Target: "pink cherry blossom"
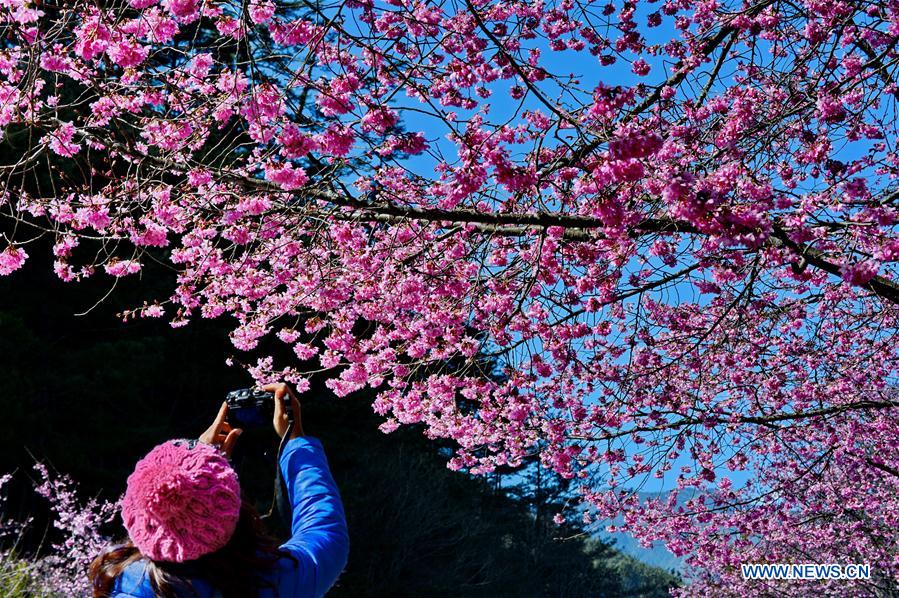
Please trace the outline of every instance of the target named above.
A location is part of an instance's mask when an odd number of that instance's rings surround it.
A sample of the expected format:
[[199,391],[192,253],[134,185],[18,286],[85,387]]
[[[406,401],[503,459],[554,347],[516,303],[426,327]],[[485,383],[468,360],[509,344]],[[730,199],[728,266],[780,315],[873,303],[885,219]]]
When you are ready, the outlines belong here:
[[306,173],[302,168],[298,168],[289,163],[277,165],[273,164],[266,167],[266,175],[268,179],[278,184],[284,189],[289,191],[301,188],[308,180]]
[[119,277],[125,276],[139,272],[141,268],[140,263],[132,260],[113,260],[105,265],[106,272],[112,276]]
[[270,21],[276,10],[275,4],[270,0],[252,0],[249,4],[249,13],[253,22],[257,24],[263,24]]
[[147,55],[147,48],[132,40],[123,40],[109,45],[106,50],[107,54],[114,63],[124,68],[134,67],[144,61]]
[[372,131],[382,135],[397,122],[398,118],[395,112],[389,109],[383,107],[379,107],[369,111],[362,119],[362,130]]
[[48,135],[49,139],[49,147],[57,154],[64,157],[71,157],[80,151],[80,145],[73,142],[75,131],[74,125],[69,122],[67,123],[62,123],[58,129]]
[[642,58],[633,62],[631,68],[632,72],[640,76],[645,76],[649,74],[651,69],[650,65]]
[[5,249],[0,255],[0,275],[5,276],[21,268],[28,256],[24,249],[10,246]]
[[199,12],[200,4],[199,0],[163,0],[162,5],[175,17],[182,23],[187,24],[191,23],[199,17]]

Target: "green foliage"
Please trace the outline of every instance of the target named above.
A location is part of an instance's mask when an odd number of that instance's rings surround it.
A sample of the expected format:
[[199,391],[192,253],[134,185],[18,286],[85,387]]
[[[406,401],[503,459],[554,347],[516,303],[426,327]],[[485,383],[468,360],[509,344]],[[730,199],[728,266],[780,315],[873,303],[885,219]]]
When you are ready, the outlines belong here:
[[50,596],[37,583],[35,577],[31,571],[31,565],[25,560],[20,558],[13,552],[0,553],[0,596],[7,598],[42,598]]

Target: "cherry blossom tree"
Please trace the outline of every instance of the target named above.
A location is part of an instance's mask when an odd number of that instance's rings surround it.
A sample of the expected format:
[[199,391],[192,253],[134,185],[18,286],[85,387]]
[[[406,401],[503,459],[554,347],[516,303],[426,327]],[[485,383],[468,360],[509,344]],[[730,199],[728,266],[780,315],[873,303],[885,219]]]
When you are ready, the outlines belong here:
[[[284,376],[304,392],[309,375],[324,373],[338,397],[371,386],[385,431],[420,423],[430,437],[453,439],[459,447],[449,466],[482,473],[539,455],[543,465],[571,480],[591,522],[624,516],[623,528],[644,541],[661,540],[696,568],[693,593],[807,592],[809,585],[762,586],[739,579],[739,562],[863,562],[876,570],[856,591],[890,592],[899,576],[899,435],[896,424],[897,328],[899,321],[896,122],[899,3],[836,0],[517,2],[129,0],[53,2],[0,0],[0,124],[3,128],[0,275],[19,269],[35,239],[52,237],[56,273],[65,280],[138,275],[150,259],[175,269],[178,281],[170,297],[152,297],[125,317],[167,317],[175,327],[197,317],[230,317],[234,347],[248,351],[269,335],[292,347],[297,359],[282,364],[267,356],[248,367],[260,381]],[[634,491],[653,477],[670,482],[672,491],[656,501],[640,501]],[[502,363],[501,376],[484,376],[484,356]],[[844,581],[815,591],[847,592]]]

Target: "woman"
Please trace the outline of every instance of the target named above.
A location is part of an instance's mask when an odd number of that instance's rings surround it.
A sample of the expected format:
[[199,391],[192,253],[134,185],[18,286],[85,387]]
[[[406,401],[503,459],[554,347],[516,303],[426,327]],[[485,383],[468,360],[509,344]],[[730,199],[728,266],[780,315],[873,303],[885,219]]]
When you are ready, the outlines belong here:
[[[286,384],[265,385],[264,390],[275,393],[274,430],[281,437],[288,435],[279,463],[292,509],[291,538],[279,547],[264,531],[258,514],[248,502],[242,500],[237,476],[227,460],[241,431],[226,423],[227,403],[223,405],[214,422],[198,440],[172,440],[157,446],[135,466],[122,503],[122,516],[131,542],[99,555],[89,568],[95,597],[138,598],[195,596],[201,598],[263,596],[278,596],[282,598],[322,596],[331,587],[348,559],[348,536],[342,504],[319,440],[304,435],[298,400]],[[285,409],[285,400],[290,400],[295,417],[292,428]]]

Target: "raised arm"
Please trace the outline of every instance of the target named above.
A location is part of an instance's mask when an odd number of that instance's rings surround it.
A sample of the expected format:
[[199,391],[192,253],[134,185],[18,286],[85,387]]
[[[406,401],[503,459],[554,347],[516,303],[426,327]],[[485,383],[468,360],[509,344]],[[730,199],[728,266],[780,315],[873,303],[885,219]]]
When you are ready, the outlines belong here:
[[285,447],[280,463],[282,474],[287,482],[288,496],[292,507],[291,538],[282,546],[300,560],[301,577],[297,589],[297,596],[321,596],[332,586],[347,562],[349,541],[344,511],[337,488],[329,469],[322,445],[318,439],[309,437],[298,437],[289,441]]
[[[279,584],[280,596],[320,597],[331,587],[346,564],[348,556],[349,538],[342,503],[321,443],[318,439],[304,435],[299,402],[286,385],[279,384],[263,387],[275,393],[274,427],[279,435],[289,434],[290,438],[285,445],[280,460],[281,473],[285,481],[292,512],[291,538],[281,546],[297,559],[297,564],[285,564],[281,569]],[[294,416],[291,430],[284,408],[284,402],[290,400]]]

